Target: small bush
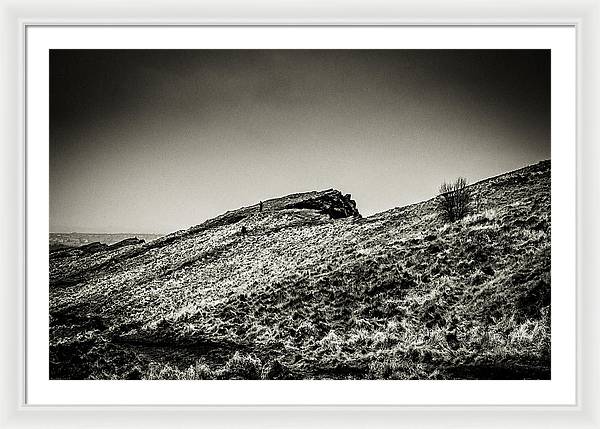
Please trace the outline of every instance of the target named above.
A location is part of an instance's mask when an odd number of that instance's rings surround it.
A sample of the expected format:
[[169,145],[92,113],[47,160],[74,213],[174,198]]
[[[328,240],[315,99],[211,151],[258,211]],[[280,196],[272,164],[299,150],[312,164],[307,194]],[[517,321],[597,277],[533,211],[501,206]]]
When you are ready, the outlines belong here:
[[286,365],[282,364],[279,360],[276,359],[263,366],[261,374],[261,379],[268,380],[288,379],[292,379],[292,375]]
[[451,183],[444,183],[440,186],[438,207],[441,215],[446,221],[453,222],[461,219],[470,213],[472,199],[471,192],[467,187],[467,179],[460,177]]
[[236,351],[226,364],[220,374],[221,378],[253,380],[261,379],[262,365],[260,359],[250,355],[245,355]]
[[151,363],[145,375],[143,378],[151,380],[208,380],[213,379],[217,376],[206,364],[198,360],[196,363],[183,370],[168,364]]
[[177,368],[168,364],[164,364],[152,363],[149,367],[147,372],[144,378],[151,380],[185,380],[185,373]]
[[189,367],[186,371],[186,379],[191,380],[210,380],[215,378],[215,374],[207,364],[200,361],[196,361],[195,365]]

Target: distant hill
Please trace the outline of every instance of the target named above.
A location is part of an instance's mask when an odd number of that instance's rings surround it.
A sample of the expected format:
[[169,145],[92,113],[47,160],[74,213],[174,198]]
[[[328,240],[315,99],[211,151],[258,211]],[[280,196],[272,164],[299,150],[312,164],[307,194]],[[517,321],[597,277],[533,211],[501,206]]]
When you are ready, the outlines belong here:
[[77,247],[96,242],[104,244],[113,244],[129,238],[138,238],[147,241],[153,240],[162,236],[161,234],[120,233],[87,233],[72,232],[68,233],[50,233],[49,238],[50,250],[53,251],[73,247]]
[[549,379],[550,373],[550,160],[470,185],[475,202],[473,214],[455,223],[445,223],[438,214],[436,198],[362,218],[352,198],[336,190],[296,194],[264,202],[262,212],[257,205],[233,210],[200,225],[146,242],[94,248],[91,252],[65,251],[50,260],[50,377],[54,379],[111,378],[226,379],[320,379],[324,378],[393,379]]

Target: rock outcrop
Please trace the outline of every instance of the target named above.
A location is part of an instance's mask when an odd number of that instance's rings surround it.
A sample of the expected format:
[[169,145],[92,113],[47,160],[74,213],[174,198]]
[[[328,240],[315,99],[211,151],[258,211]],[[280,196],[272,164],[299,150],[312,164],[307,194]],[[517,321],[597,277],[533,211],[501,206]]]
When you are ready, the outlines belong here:
[[145,243],[145,240],[137,238],[138,237],[131,237],[133,238],[128,238],[120,241],[109,246],[110,249],[117,249],[126,246],[136,245]]
[[323,214],[327,214],[330,218],[335,219],[351,217],[361,217],[356,205],[356,201],[352,200],[350,194],[343,195],[339,190],[331,189],[316,193],[307,193],[306,198],[302,198],[298,201],[284,206],[285,209],[303,209],[316,210]]

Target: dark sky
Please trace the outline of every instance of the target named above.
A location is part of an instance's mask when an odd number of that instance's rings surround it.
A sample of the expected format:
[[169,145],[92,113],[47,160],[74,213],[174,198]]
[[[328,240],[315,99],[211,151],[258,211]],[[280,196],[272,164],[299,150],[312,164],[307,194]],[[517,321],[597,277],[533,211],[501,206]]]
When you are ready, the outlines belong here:
[[303,191],[336,188],[353,195],[363,216],[432,197],[442,181],[461,175],[474,181],[550,158],[550,51],[544,50],[165,50],[52,50],[50,54],[50,232],[169,232],[194,225],[223,212],[269,198]]

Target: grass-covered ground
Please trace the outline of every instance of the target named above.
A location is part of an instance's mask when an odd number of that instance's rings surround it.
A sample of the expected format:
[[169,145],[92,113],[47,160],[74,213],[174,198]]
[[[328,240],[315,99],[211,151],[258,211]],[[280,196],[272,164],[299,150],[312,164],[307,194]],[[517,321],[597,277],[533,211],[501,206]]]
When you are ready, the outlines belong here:
[[550,161],[471,185],[475,201],[472,214],[455,223],[445,223],[438,214],[435,199],[364,218],[349,216],[354,208],[338,192],[299,194],[266,202],[262,212],[255,206],[233,211],[201,225],[142,244],[118,246],[82,254],[70,249],[50,259],[50,378],[247,379],[358,379],[550,378]]

